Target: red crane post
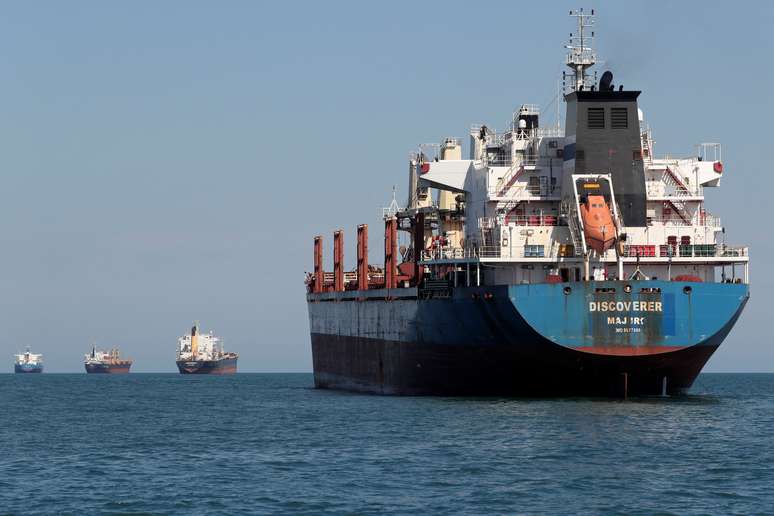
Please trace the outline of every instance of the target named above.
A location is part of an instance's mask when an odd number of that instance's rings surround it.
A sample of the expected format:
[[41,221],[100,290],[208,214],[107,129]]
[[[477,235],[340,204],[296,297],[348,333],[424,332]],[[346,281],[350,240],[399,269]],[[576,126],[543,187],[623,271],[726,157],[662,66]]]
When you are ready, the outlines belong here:
[[322,293],[324,288],[323,254],[322,252],[323,236],[316,236],[314,239],[314,284],[313,293]]
[[334,291],[339,292],[344,290],[344,272],[343,259],[344,261],[343,252],[343,230],[334,231]]
[[389,289],[393,289],[397,287],[397,219],[392,217],[385,220],[385,288]]
[[358,290],[364,291],[369,289],[368,274],[368,224],[362,224],[357,227],[357,272]]

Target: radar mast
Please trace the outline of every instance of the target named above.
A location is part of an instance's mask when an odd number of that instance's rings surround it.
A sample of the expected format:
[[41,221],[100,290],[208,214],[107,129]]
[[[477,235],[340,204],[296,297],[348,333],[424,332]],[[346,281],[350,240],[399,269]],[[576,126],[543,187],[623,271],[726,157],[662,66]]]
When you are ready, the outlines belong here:
[[569,50],[566,59],[566,65],[573,70],[570,74],[563,73],[563,79],[569,78],[572,79],[571,86],[571,91],[578,91],[585,86],[591,86],[595,81],[587,85],[587,69],[595,64],[597,57],[593,48],[594,33],[591,29],[594,23],[594,10],[592,9],[589,14],[584,12],[582,8],[578,10],[570,10],[569,15],[576,18],[578,27],[576,32],[570,34],[569,43],[564,47]]

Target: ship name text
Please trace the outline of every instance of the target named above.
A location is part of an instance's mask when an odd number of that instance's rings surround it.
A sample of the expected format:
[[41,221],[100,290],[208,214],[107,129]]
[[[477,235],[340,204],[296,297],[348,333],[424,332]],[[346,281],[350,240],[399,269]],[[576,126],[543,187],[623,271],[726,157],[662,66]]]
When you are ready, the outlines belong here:
[[658,301],[593,301],[589,303],[589,312],[627,312],[631,311],[642,312],[662,312],[662,302]]

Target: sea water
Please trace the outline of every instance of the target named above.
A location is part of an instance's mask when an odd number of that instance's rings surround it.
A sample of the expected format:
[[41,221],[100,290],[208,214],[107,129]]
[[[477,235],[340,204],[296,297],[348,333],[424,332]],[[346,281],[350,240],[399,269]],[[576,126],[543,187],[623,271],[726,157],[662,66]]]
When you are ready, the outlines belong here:
[[45,374],[39,375],[0,375],[0,513],[115,514],[327,514],[643,513],[774,513],[774,374],[701,374],[689,396],[624,400],[388,397],[315,390],[311,374],[241,374],[223,377],[133,373],[128,375]]

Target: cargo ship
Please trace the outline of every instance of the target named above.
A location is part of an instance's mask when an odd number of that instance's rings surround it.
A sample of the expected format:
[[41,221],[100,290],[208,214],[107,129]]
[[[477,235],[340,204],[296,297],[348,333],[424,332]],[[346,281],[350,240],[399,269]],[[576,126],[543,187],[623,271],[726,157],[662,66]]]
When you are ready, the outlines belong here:
[[114,348],[107,351],[97,350],[94,344],[91,352],[85,355],[85,368],[87,373],[120,374],[125,374],[130,372],[130,368],[133,362],[129,359],[124,359],[120,357],[120,351]]
[[15,354],[14,373],[42,373],[43,369],[42,354],[35,354],[31,353],[29,347],[28,347],[24,353]]
[[197,323],[192,328],[190,334],[178,338],[177,365],[180,374],[232,374],[237,372],[237,366],[238,354],[233,352],[225,352],[221,339],[212,333],[200,335]]
[[656,157],[652,132],[638,103],[641,92],[613,84],[613,72],[591,73],[597,59],[594,47],[594,11],[570,11],[578,25],[566,46],[565,71],[556,106],[565,105],[563,121],[558,107],[555,123],[545,124],[539,105],[524,104],[514,111],[503,131],[480,123],[470,127],[467,159],[463,159],[462,138],[446,137],[437,144],[422,145],[408,158],[408,202],[384,209],[384,266],[369,266],[368,225],[357,226],[357,267],[345,272],[343,230],[333,233],[333,272],[323,269],[323,236],[314,237],[313,272],[305,277],[315,387],[397,395],[601,396],[675,395],[685,392],[737,322],[749,297],[748,247],[727,245],[724,225],[705,208],[704,188],[718,188],[726,172],[719,143],[702,143],[686,158]]

